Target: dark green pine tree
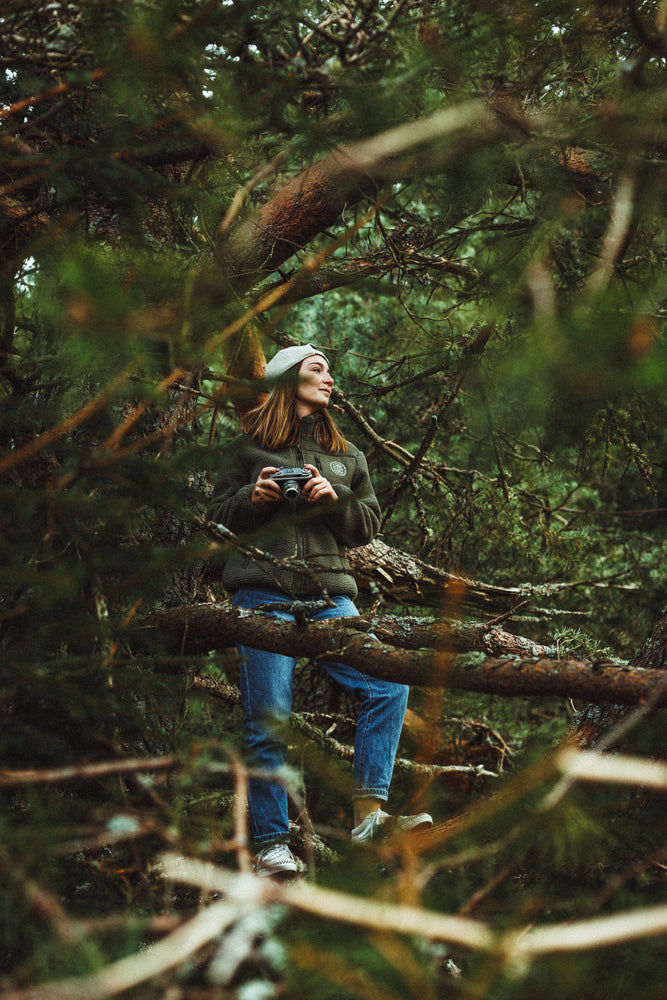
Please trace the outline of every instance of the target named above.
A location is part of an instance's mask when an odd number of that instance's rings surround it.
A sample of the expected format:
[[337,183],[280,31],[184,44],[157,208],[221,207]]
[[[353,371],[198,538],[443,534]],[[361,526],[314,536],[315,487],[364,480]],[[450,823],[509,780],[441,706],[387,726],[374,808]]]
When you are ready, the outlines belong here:
[[[351,4],[116,0],[6,0],[0,15],[0,867],[0,993],[9,1000],[111,997],[324,997],[602,998],[663,993],[664,897],[664,715],[651,707],[590,706],[564,697],[505,698],[429,687],[413,690],[395,783],[397,802],[427,804],[441,821],[432,840],[389,855],[355,856],[346,840],[353,707],[331,692],[306,656],[300,664],[291,760],[298,852],[319,865],[311,881],[345,891],[346,927],[325,910],[250,908],[179,954],[177,928],[211,902],[206,889],[164,878],[163,851],[217,863],[229,877],[246,866],[236,653],[220,641],[196,647],[187,632],[144,627],[158,610],[182,624],[188,608],[226,600],[217,579],[229,548],[202,519],[222,444],[238,432],[238,414],[256,398],[265,355],[293,340],[322,344],[335,360],[337,420],[367,454],[385,513],[383,533],[396,578],[378,553],[360,599],[364,612],[401,619],[403,646],[434,618],[441,666],[463,647],[478,666],[532,642],[557,658],[664,669],[665,461],[665,4],[439,3],[354,0]],[[429,932],[395,933],[401,904],[479,920],[496,944],[481,946]],[[612,767],[622,749],[629,769],[568,782],[559,748],[568,733],[610,752],[587,767]],[[540,954],[509,947],[514,930],[560,930],[585,918],[594,923],[589,945],[552,943]],[[645,917],[643,930],[607,945],[605,918],[621,913]],[[356,905],[376,898],[393,904],[387,925],[365,921]],[[145,946],[160,940],[160,971],[146,973]],[[494,625],[495,653],[480,643]]]

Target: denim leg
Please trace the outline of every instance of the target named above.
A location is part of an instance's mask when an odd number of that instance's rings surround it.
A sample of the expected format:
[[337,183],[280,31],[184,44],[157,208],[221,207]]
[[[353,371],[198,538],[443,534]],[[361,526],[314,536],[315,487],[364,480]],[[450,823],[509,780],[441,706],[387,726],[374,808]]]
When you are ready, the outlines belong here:
[[[284,764],[288,747],[278,733],[288,721],[292,704],[292,688],[295,658],[240,645],[237,648],[242,657],[240,676],[245,741],[252,766],[268,771],[279,770]],[[249,783],[248,792],[250,823],[254,841],[259,845],[289,837],[288,798],[285,786],[274,781],[252,779]],[[236,592],[233,601],[235,606],[251,608],[288,599],[286,595],[254,588]],[[275,617],[291,619],[287,612],[270,612]]]
[[[321,660],[323,667],[338,684],[360,702],[360,711],[356,729],[353,776],[355,797],[375,797],[386,802],[408,699],[409,686],[376,679],[344,664]],[[253,764],[265,770],[276,770],[284,764],[287,750],[285,743],[276,732],[276,721],[279,727],[288,720],[292,704],[292,690],[295,662],[294,658],[245,646],[237,646],[244,659],[240,670],[245,742]],[[251,828],[255,843],[260,844],[287,838],[289,833],[287,792],[283,786],[273,781],[251,780],[248,791]],[[252,609],[264,604],[289,603],[289,597],[276,590],[250,588],[236,592],[232,603],[236,606]],[[315,620],[359,615],[356,606],[348,597],[333,597],[333,606],[316,609],[308,616]],[[267,613],[278,618],[294,620],[289,611],[274,610]]]
[[[348,665],[327,661],[321,661],[323,666],[333,679],[360,702],[360,709],[355,736],[353,780],[354,784],[354,797],[372,797],[387,801],[395,758],[402,729],[409,693],[408,686],[371,677]],[[345,597],[336,597],[334,608],[323,608],[313,613],[312,618],[319,620],[336,617],[358,616],[358,612],[352,601]]]

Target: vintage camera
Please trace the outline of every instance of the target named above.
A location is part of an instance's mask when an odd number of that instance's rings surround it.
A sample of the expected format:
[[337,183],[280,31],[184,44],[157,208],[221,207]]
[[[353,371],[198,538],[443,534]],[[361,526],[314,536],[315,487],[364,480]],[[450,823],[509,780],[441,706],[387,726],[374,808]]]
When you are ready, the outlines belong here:
[[299,467],[293,468],[281,468],[277,472],[270,474],[269,477],[278,483],[285,498],[290,500],[295,499],[299,496],[304,486],[312,477],[312,473],[307,469]]

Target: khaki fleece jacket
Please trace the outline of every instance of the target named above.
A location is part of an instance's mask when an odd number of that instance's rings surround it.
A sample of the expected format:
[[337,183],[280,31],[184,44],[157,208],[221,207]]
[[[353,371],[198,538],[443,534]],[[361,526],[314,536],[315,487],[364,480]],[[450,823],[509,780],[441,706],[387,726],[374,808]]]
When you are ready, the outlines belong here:
[[[370,542],[380,526],[380,508],[371,484],[365,455],[349,442],[347,453],[328,453],[315,442],[313,432],[316,415],[302,419],[299,444],[276,451],[265,450],[251,437],[241,434],[223,452],[222,469],[216,481],[207,516],[240,536],[241,540],[262,549],[277,559],[295,559],[307,572],[300,571],[297,565],[285,568],[233,552],[223,568],[222,583],[230,593],[242,587],[276,587],[295,597],[320,595],[324,589],[331,596],[344,595],[354,599],[357,589],[344,550]],[[309,504],[302,498],[259,506],[252,503],[250,497],[261,469],[265,467],[300,467],[307,463],[313,465],[331,482],[339,501]]]

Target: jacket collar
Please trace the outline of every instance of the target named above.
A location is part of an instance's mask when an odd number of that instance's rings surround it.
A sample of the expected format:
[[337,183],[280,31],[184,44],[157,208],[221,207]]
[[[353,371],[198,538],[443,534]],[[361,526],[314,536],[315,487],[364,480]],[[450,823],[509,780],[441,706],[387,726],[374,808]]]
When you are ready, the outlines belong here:
[[314,435],[314,430],[317,418],[315,414],[301,418],[300,423],[300,439],[303,440],[305,439],[312,440]]

